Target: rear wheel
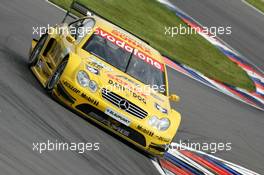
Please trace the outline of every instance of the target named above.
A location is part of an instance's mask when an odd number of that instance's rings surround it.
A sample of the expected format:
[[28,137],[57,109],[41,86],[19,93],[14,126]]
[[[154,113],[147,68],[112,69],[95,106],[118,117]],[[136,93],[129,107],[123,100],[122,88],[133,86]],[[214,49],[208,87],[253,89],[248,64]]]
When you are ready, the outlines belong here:
[[34,48],[29,58],[28,65],[31,67],[36,65],[39,58],[39,55],[44,45],[46,40],[47,40],[48,36],[48,34],[45,34],[41,36],[41,37]]
[[68,60],[69,59],[64,59],[58,66],[53,74],[49,79],[46,86],[46,90],[49,92],[52,91],[59,81],[62,74],[67,64]]

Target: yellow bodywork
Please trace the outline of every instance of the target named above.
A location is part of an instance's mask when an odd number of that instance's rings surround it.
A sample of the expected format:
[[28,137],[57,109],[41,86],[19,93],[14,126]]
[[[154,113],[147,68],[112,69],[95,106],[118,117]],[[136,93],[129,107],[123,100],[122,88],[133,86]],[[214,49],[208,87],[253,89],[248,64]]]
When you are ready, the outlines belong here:
[[[146,95],[146,92],[131,92],[126,89],[122,91],[112,90],[116,94],[124,98],[128,101],[147,111],[147,116],[143,119],[136,117],[105,99],[102,95],[102,88],[108,89],[112,86],[128,86],[133,88],[136,84],[140,86],[145,86],[141,82],[137,80],[93,55],[82,49],[85,42],[90,38],[91,34],[87,34],[80,42],[70,41],[71,38],[66,35],[54,32],[49,34],[47,39],[39,55],[37,64],[30,68],[42,85],[46,87],[47,82],[63,59],[68,58],[68,63],[64,70],[56,87],[52,91],[52,95],[64,104],[70,108],[85,116],[130,142],[152,154],[157,155],[163,154],[166,145],[170,144],[175,135],[180,123],[181,118],[179,113],[172,109],[170,106],[168,91],[168,82],[166,85],[166,96],[154,91]],[[133,36],[114,25],[97,17],[93,17],[96,23],[92,32],[99,28],[109,33],[113,33],[113,30],[117,30],[140,44],[132,47],[140,49],[150,55],[163,65],[167,82],[167,74],[163,59],[159,52],[154,49],[139,39]],[[79,70],[85,71],[89,75],[90,79],[96,82],[99,88],[96,92],[92,92],[90,89],[82,87],[78,82],[76,77]],[[148,122],[150,116],[156,116],[159,118],[168,118],[170,121],[170,127],[165,131],[161,131],[149,125]],[[129,120],[127,124],[121,123],[111,116],[106,114],[108,109]],[[166,114],[159,111],[154,104],[158,104],[168,111]],[[87,65],[99,70],[99,74],[92,72],[87,69]],[[37,41],[33,40],[30,52],[34,49]],[[116,34],[116,37],[123,41],[128,42]],[[64,24],[59,27],[68,27]]]

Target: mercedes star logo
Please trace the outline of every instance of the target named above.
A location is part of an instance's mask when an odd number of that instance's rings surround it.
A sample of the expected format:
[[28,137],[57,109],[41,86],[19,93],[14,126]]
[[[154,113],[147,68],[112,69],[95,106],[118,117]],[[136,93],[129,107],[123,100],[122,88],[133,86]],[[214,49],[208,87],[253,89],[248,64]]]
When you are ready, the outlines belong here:
[[129,102],[127,100],[123,99],[119,102],[119,107],[124,110],[127,110],[129,107]]

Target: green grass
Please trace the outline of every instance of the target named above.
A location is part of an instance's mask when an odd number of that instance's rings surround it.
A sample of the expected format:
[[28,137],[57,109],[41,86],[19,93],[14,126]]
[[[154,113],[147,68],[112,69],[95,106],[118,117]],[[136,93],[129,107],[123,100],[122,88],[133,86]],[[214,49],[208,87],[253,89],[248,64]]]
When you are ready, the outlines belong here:
[[261,11],[264,12],[264,0],[246,0],[246,1]]
[[[78,0],[83,4],[92,9],[99,14],[105,17],[129,31],[139,36],[150,43],[149,44],[172,59],[187,65],[205,74],[206,76],[231,85],[243,88],[249,90],[254,90],[255,88],[253,83],[245,72],[239,67],[222,54],[219,50],[198,34],[186,35],[179,35],[172,37],[168,35],[165,35],[165,26],[179,26],[180,24],[185,25],[182,20],[164,6],[154,0]],[[52,2],[66,9],[70,7],[71,0],[49,0]]]

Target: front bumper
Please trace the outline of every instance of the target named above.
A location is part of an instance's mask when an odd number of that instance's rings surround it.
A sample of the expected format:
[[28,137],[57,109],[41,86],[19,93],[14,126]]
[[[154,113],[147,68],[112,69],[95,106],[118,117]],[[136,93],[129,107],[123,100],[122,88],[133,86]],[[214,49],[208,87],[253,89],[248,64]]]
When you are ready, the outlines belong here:
[[[100,125],[108,129],[137,146],[146,151],[152,154],[158,155],[162,155],[166,150],[166,145],[170,144],[171,139],[164,138],[160,136],[153,132],[147,132],[147,130],[142,129],[142,119],[134,117],[130,117],[131,122],[129,126],[123,124],[106,114],[105,113],[106,109],[110,107],[110,108],[121,113],[120,109],[113,105],[101,98],[102,95],[100,91],[93,93],[87,89],[85,89],[66,77],[64,74],[61,78],[59,83],[55,89],[52,94],[59,100],[71,108],[75,110],[79,113],[91,119]],[[122,115],[127,116],[124,112]]]

